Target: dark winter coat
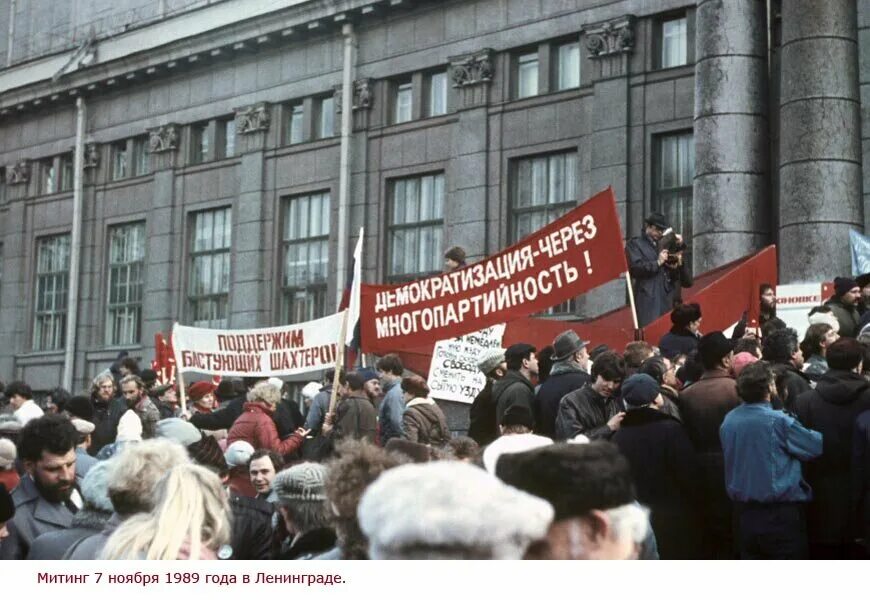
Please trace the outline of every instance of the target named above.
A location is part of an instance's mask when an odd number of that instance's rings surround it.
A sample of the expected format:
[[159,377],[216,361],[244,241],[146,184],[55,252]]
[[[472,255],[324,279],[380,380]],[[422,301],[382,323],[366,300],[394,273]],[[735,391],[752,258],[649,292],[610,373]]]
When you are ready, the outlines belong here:
[[699,519],[696,511],[701,507],[700,489],[698,485],[698,468],[693,447],[682,425],[673,417],[651,408],[640,408],[627,411],[618,431],[611,438],[630,463],[639,501],[650,509],[652,526],[656,536],[660,557],[664,559],[682,559],[697,558],[699,551]]
[[719,431],[726,414],[741,403],[736,387],[736,381],[724,368],[705,371],[700,380],[684,389],[680,394],[680,410],[686,431],[695,449],[700,471],[699,483],[702,490],[704,513],[703,517],[708,546],[705,557],[726,558],[733,555],[731,526],[732,518],[732,504],[726,493],[724,460]]
[[199,413],[193,414],[190,418],[190,423],[199,429],[209,431],[230,430],[235,422],[241,415],[244,412],[245,398],[236,398],[228,402],[219,409],[210,413]]
[[336,536],[333,530],[329,528],[323,528],[310,531],[303,534],[298,538],[287,543],[283,546],[279,558],[282,560],[310,560],[330,550],[335,546],[336,540]]
[[262,404],[249,402],[244,405],[244,412],[236,421],[228,432],[227,446],[238,440],[248,441],[256,449],[263,449],[272,450],[283,455],[293,454],[300,448],[304,440],[297,433],[282,441],[278,435],[277,429],[269,411]]
[[434,400],[423,398],[416,398],[407,404],[403,416],[403,437],[410,441],[437,447],[444,445],[450,440],[451,436],[446,417],[441,409]]
[[44,533],[71,528],[73,513],[64,504],[50,502],[42,497],[31,476],[24,476],[11,495],[16,508],[15,516],[7,524],[9,536],[0,542],[0,559],[5,560],[26,559],[33,541]]
[[681,354],[688,355],[697,348],[700,337],[686,329],[673,329],[660,338],[659,347],[662,356],[666,358],[671,359]]
[[825,306],[829,306],[833,314],[836,318],[839,324],[839,335],[842,337],[857,337],[860,330],[859,325],[861,319],[856,306],[846,306],[839,298],[835,297],[825,302]]
[[579,370],[571,370],[571,371],[552,373],[538,390],[536,398],[536,409],[535,416],[537,433],[551,438],[555,438],[555,428],[561,400],[564,396],[581,388],[591,381],[589,374]]
[[109,519],[101,531],[80,539],[71,546],[63,556],[63,560],[97,560],[100,554],[103,550],[108,540],[115,531],[124,521],[126,517],[122,517],[115,512]]
[[[780,328],[786,328],[787,324],[776,316],[775,312],[762,312],[759,314],[758,327],[760,329],[767,323],[771,321],[777,322]],[[732,333],[732,340],[738,340],[744,337],[748,323],[748,312],[744,312],[741,319],[735,327]]]
[[92,443],[88,450],[92,456],[96,456],[99,451],[105,446],[115,442],[117,431],[117,427],[120,420],[123,415],[128,409],[126,401],[123,397],[115,397],[107,403],[100,402],[92,398],[92,403],[94,407],[93,416],[93,421],[95,428],[92,434]]
[[516,405],[525,406],[534,417],[534,403],[535,394],[534,389],[530,381],[518,371],[508,370],[505,376],[493,384],[493,396],[496,403],[496,424],[500,424],[505,411],[510,407]]
[[592,387],[590,383],[581,388],[564,396],[560,402],[559,412],[555,427],[555,436],[557,440],[567,440],[582,434],[592,440],[608,438],[613,434],[606,422],[624,409],[620,401],[615,395],[609,398],[600,395]]
[[270,557],[271,549],[272,529],[271,522],[273,511],[272,503],[254,498],[232,495],[229,500],[232,516],[231,546],[233,550],[232,558],[236,560],[265,560]]
[[853,449],[853,437],[858,416],[862,412],[870,409],[870,383],[857,373],[832,370],[820,379],[816,388],[799,396],[794,405],[796,416],[806,428],[821,432],[823,441],[823,452],[820,457],[805,464],[804,474],[813,491],[813,498],[807,513],[808,534],[811,543],[837,545],[844,545],[851,541],[850,501],[851,497],[851,465]]
[[855,519],[854,533],[856,538],[863,540],[866,556],[870,557],[870,411],[865,411],[857,417],[853,441],[852,468],[852,514]]
[[672,269],[658,263],[659,251],[655,242],[643,233],[641,236],[631,239],[626,245],[625,250],[630,274],[633,279],[635,303],[637,308],[639,325],[643,327],[672,310],[681,286],[689,287],[694,283],[686,264],[677,269]]
[[474,400],[470,408],[469,415],[470,422],[468,432],[468,436],[475,440],[482,447],[487,445],[499,437],[499,432],[496,414],[496,403],[493,397],[493,379],[487,378],[486,384]]
[[782,383],[784,395],[783,406],[774,408],[783,408],[790,413],[794,414],[794,405],[798,397],[804,393],[812,390],[812,383],[808,376],[794,367],[791,363],[778,363],[773,365],[773,369],[777,376],[783,375]]
[[84,538],[97,534],[103,529],[111,514],[98,511],[85,507],[74,515],[71,524],[71,528],[44,533],[35,539],[27,556],[27,560],[61,560],[69,548]]
[[296,429],[304,426],[305,421],[298,406],[293,402],[281,400],[278,405],[275,412],[272,417],[277,429],[280,438],[283,439],[293,434]]
[[340,401],[336,410],[335,423],[331,438],[335,441],[342,439],[351,438],[365,440],[375,444],[378,425],[377,412],[371,401],[361,392],[352,392],[349,396]]

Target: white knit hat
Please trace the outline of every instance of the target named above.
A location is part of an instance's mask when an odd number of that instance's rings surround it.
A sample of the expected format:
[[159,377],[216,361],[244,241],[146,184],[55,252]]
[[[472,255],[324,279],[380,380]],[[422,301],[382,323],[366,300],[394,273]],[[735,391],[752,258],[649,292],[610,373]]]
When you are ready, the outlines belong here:
[[4,438],[0,438],[0,469],[10,469],[15,462],[17,455],[17,450],[15,445],[11,440]]
[[809,324],[811,325],[820,323],[830,325],[835,332],[838,333],[840,328],[839,322],[832,312],[817,312],[808,317]]
[[117,430],[116,442],[142,441],[142,424],[138,415],[131,409],[124,413],[119,422]]
[[233,467],[244,466],[248,464],[252,455],[255,451],[254,447],[246,441],[242,440],[237,440],[228,446],[224,454],[224,458],[228,466]]
[[505,484],[477,467],[459,461],[446,461],[400,466],[386,471],[365,491],[357,510],[361,529],[369,541],[371,559],[462,558],[469,553],[480,558],[505,559],[521,559],[530,543],[544,538],[555,512],[549,503]]
[[544,446],[551,445],[553,442],[550,438],[529,433],[524,434],[512,434],[499,437],[485,448],[482,459],[487,472],[494,475],[497,462],[501,455],[505,454],[525,452]]
[[301,391],[301,395],[306,399],[310,400],[314,398],[320,390],[322,386],[316,382],[309,382],[303,387]]

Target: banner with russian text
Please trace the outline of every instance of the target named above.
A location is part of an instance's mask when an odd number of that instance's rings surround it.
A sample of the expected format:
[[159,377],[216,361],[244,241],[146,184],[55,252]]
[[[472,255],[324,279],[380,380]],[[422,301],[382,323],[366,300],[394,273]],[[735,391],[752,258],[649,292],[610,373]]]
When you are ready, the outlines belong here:
[[363,350],[377,354],[419,346],[439,340],[457,337],[494,325],[541,312],[614,279],[627,270],[619,221],[613,191],[608,188],[545,227],[498,254],[455,271],[408,283],[388,286],[364,285],[362,292],[362,332]]
[[226,330],[206,329],[183,326],[176,323],[173,329],[173,345],[176,358],[176,367],[179,372],[194,372],[225,376],[286,376],[327,369],[335,365],[342,312],[327,317],[303,323],[270,328],[246,330]]

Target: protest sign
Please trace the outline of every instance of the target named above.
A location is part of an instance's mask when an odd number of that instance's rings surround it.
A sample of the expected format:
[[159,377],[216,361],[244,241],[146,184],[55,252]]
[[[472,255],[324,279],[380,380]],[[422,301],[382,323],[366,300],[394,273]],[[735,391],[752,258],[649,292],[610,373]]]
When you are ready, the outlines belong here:
[[247,330],[223,330],[205,329],[183,326],[176,323],[173,329],[173,343],[178,373],[194,372],[225,376],[286,376],[322,370],[335,365],[343,312],[326,317],[303,323],[271,328]]
[[799,339],[803,339],[805,333],[809,326],[808,314],[812,308],[823,304],[831,296],[830,286],[822,282],[814,283],[782,285],[776,286],[776,316],[785,322],[788,327],[795,329],[798,335]]
[[506,324],[498,324],[464,336],[437,342],[433,350],[431,365],[429,369],[428,384],[432,398],[468,403],[472,403],[475,397],[486,386],[486,378],[477,367],[479,357],[485,350],[501,347]]
[[438,339],[447,339],[480,330],[491,325],[534,314],[584,293],[617,277],[627,271],[620,226],[612,190],[607,189],[515,245],[485,260],[451,272],[408,283],[389,286],[364,286],[362,292],[362,335],[364,351],[378,354],[420,346]]

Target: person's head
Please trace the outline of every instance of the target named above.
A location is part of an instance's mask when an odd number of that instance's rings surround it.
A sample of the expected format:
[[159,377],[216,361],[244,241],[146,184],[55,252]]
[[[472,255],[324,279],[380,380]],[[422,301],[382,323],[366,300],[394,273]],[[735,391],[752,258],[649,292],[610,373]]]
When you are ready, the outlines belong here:
[[350,393],[364,393],[365,379],[358,371],[350,371],[346,376],[347,386]]
[[676,374],[677,378],[683,386],[693,383],[699,380],[704,371],[704,367],[702,363],[697,348],[687,355],[684,364],[678,368]]
[[530,344],[524,343],[519,343],[513,345],[506,349],[505,354],[506,363],[508,370],[517,371],[530,378],[531,375],[537,375],[539,366],[537,358],[535,354],[536,348]]
[[759,290],[759,296],[761,309],[766,312],[772,312],[776,306],[776,296],[775,289],[770,283],[761,283]]
[[654,355],[654,349],[648,342],[642,341],[634,341],[627,344],[623,355],[625,362],[627,368],[636,370],[641,366],[643,362]]
[[336,459],[329,463],[324,487],[332,523],[336,533],[338,545],[342,550],[343,558],[347,560],[368,559],[368,542],[360,529],[357,514],[357,508],[360,500],[367,487],[384,472],[408,461],[396,453],[392,453],[364,441],[348,440],[338,445],[336,452]]
[[248,463],[248,469],[250,480],[258,495],[265,495],[270,493],[273,481],[276,475],[283,467],[283,460],[281,456],[273,451],[263,449],[255,451],[252,455]]
[[732,365],[734,342],[726,337],[721,331],[713,331],[701,337],[697,345],[698,354],[705,370],[723,369],[730,370]]
[[146,388],[144,383],[138,375],[128,374],[123,377],[120,382],[121,390],[128,407],[134,407],[146,394]]
[[75,449],[79,434],[68,418],[58,415],[47,415],[31,420],[22,428],[19,440],[18,453],[25,469],[29,473],[43,497],[50,502],[61,502],[69,499],[75,484],[75,468],[76,458]]
[[836,341],[839,337],[830,325],[821,323],[808,326],[804,339],[800,345],[804,360],[808,360],[811,356],[816,355],[825,356],[828,347]]
[[276,387],[264,381],[257,384],[247,393],[247,402],[255,403],[263,407],[270,412],[274,412],[277,408],[281,400],[281,393]]
[[534,418],[531,412],[526,406],[519,404],[515,404],[510,406],[505,410],[499,423],[499,428],[501,435],[509,435],[530,433],[534,426]]
[[828,365],[831,370],[847,371],[853,371],[860,372],[862,364],[864,352],[863,348],[859,342],[852,338],[845,337],[837,340],[827,348],[827,359]]
[[649,375],[660,385],[666,385],[676,389],[679,385],[675,375],[676,370],[673,364],[666,358],[659,356],[652,356],[643,361],[637,372],[643,374]]
[[203,435],[199,441],[187,446],[186,448],[191,459],[195,463],[211,470],[222,478],[227,477],[229,473],[229,466],[224,457],[224,451],[215,437],[210,435]]
[[584,370],[588,370],[589,358],[588,348],[589,342],[581,339],[577,333],[573,330],[566,330],[557,336],[553,341],[554,354],[552,358],[553,362],[560,362],[570,360],[577,364]]
[[591,384],[594,390],[600,395],[605,397],[609,397],[613,395],[619,387],[625,376],[625,362],[622,356],[613,351],[608,351],[600,355],[594,362],[591,371]]
[[[188,397],[191,403],[198,409],[206,411],[212,411],[216,406],[216,398],[214,394],[217,386],[212,381],[199,381],[189,386],[188,391]],[[280,389],[277,393],[280,401]]]
[[734,354],[744,353],[748,353],[760,359],[762,356],[761,345],[758,339],[754,337],[744,337],[737,340],[734,347]]
[[774,371],[766,361],[757,361],[743,368],[737,378],[737,392],[739,397],[746,403],[754,403],[769,402],[772,396],[776,393],[775,378]]
[[647,216],[644,222],[644,231],[654,242],[658,242],[663,236],[668,227],[667,221],[663,214],[655,212]]
[[865,273],[855,278],[856,282],[861,289],[861,301],[866,304],[870,303],[870,273]]
[[158,400],[162,403],[170,407],[175,407],[179,404],[179,400],[176,388],[174,384],[168,384],[164,386],[161,386],[157,391]]
[[368,398],[374,402],[378,400],[382,395],[382,390],[379,379],[379,374],[373,369],[369,368],[359,369],[358,373],[364,380],[363,390]]
[[150,511],[155,505],[155,489],[159,480],[166,472],[174,467],[190,462],[187,452],[179,443],[165,439],[151,439],[139,443],[126,445],[122,451],[112,459],[113,466],[109,476],[109,496],[115,511],[120,515],[127,516]]
[[300,393],[306,406],[310,406],[315,396],[320,392],[321,386],[318,382],[312,381],[306,384],[302,389]]
[[696,303],[680,304],[673,309],[670,315],[670,319],[673,325],[673,329],[677,331],[687,331],[694,334],[698,334],[702,318],[702,314],[700,305]]
[[796,368],[801,368],[803,364],[803,358],[800,351],[796,330],[789,328],[777,330],[762,338],[762,354],[764,360],[773,363],[786,364],[790,364]]
[[122,377],[132,374],[137,375],[139,374],[139,368],[138,361],[134,358],[128,356],[122,359],[119,365],[119,372]]
[[110,460],[99,461],[90,468],[81,482],[81,495],[84,502],[84,508],[97,513],[106,520],[111,516],[113,509],[108,489],[114,462]]
[[282,517],[290,535],[302,534],[329,526],[329,522],[324,485],[328,470],[324,464],[305,462],[291,467],[279,473],[273,481],[273,491],[277,499],[278,510]]
[[477,467],[457,461],[439,461],[422,464],[403,465],[390,469],[378,477],[365,491],[357,509],[360,528],[369,541],[369,557],[376,560],[391,559],[520,559],[529,545],[543,538],[552,520],[553,508],[546,502],[506,485]]
[[224,452],[224,459],[228,467],[232,469],[241,467],[247,469],[255,450],[251,444],[243,440],[237,440],[229,444]]
[[114,379],[110,373],[105,373],[97,376],[93,381],[91,392],[93,399],[101,403],[107,403],[115,397],[116,390]]
[[8,399],[13,408],[17,410],[19,408],[26,402],[33,399],[32,391],[29,385],[22,381],[12,381],[6,387],[4,393]]
[[376,362],[375,366],[381,379],[381,383],[382,387],[386,387],[400,380],[404,371],[404,366],[400,357],[396,354],[387,354]]
[[72,417],[71,422],[76,430],[78,435],[76,442],[77,447],[87,450],[91,444],[91,435],[95,429],[95,425],[89,421]]
[[555,444],[527,452],[502,456],[496,468],[496,475],[508,484],[548,501],[555,511],[555,519],[548,532],[546,546],[540,550],[542,557],[554,559],[628,559],[637,557],[639,546],[648,533],[648,512],[637,504],[630,466],[614,444],[606,442],[593,442],[588,444]]
[[834,296],[840,300],[845,306],[855,306],[861,298],[861,289],[855,279],[848,277],[836,277],[834,280]]
[[193,464],[181,464],[169,469],[157,483],[154,494],[155,505],[149,512],[130,518],[120,525],[110,537],[99,558],[104,559],[126,559],[173,560],[181,558],[196,560],[203,558],[203,550],[209,550],[213,559],[223,545],[229,544],[231,533],[229,505],[219,477],[207,469]]
[[466,436],[457,436],[449,440],[445,447],[448,454],[453,459],[474,464],[479,461],[481,450],[480,445],[473,438]]
[[152,369],[144,369],[139,373],[140,377],[144,383],[146,390],[150,392],[153,389],[157,382],[158,376],[156,372]]
[[445,272],[449,272],[462,267],[466,266],[466,252],[462,247],[454,246],[447,250],[444,255],[445,263]]
[[482,372],[486,377],[496,380],[500,379],[507,373],[507,367],[505,359],[505,351],[501,348],[492,348],[483,351],[478,357],[478,370]]
[[7,523],[11,521],[15,515],[15,505],[10,493],[3,484],[0,484],[0,546],[2,546],[3,540],[10,535],[8,534]]
[[622,385],[622,398],[627,410],[634,410],[644,408],[651,408],[658,409],[665,403],[660,393],[660,385],[654,378],[647,374],[641,373],[637,373],[625,379]]
[[555,351],[553,345],[548,345],[541,349],[536,355],[538,363],[538,383],[543,383],[549,376],[554,364],[553,357]]
[[731,368],[734,376],[737,377],[745,367],[760,360],[756,355],[745,352],[741,352],[733,355]]
[[347,394],[347,373],[344,368],[339,369],[337,380],[335,376],[335,369],[327,369],[324,375],[324,384],[327,388],[331,389],[334,383],[337,382],[337,393],[340,398]]
[[428,398],[430,391],[426,381],[420,375],[412,375],[402,379],[401,383],[401,387],[404,397],[406,403],[416,398]]

